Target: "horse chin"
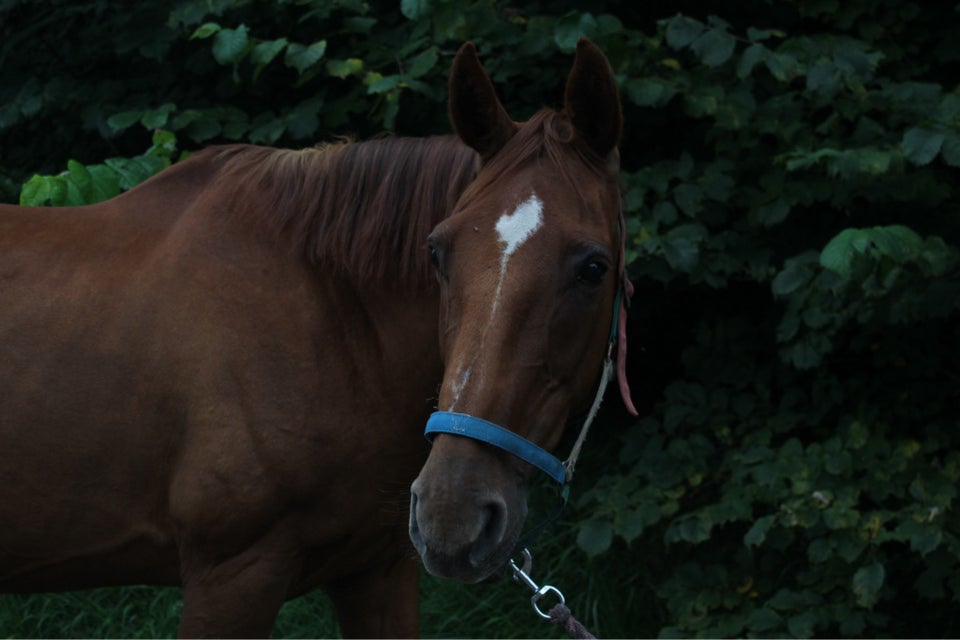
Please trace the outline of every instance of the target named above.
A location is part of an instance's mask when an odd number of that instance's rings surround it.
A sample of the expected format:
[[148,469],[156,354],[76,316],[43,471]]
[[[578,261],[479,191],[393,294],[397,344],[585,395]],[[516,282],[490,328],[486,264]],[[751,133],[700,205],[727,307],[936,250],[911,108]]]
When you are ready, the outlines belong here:
[[479,564],[475,564],[464,556],[448,557],[426,551],[420,555],[426,571],[435,577],[454,580],[468,584],[490,584],[498,581],[506,575],[509,558],[509,554],[498,554],[496,559],[491,557]]

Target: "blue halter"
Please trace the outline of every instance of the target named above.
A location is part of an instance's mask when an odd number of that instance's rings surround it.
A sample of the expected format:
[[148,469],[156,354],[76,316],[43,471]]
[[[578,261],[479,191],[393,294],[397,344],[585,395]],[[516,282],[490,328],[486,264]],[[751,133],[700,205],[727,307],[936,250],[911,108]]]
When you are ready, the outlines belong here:
[[509,430],[485,420],[465,414],[443,411],[437,411],[431,415],[426,425],[425,434],[430,442],[434,434],[445,433],[467,437],[493,445],[516,456],[543,471],[560,485],[564,485],[566,478],[566,467],[559,459],[539,446]]

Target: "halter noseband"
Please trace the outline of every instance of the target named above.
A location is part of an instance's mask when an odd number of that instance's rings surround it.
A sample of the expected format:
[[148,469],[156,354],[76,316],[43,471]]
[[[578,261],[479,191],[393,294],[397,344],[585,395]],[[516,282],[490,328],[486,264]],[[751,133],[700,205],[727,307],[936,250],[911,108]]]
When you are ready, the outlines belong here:
[[[623,312],[632,292],[625,270],[624,259],[625,223],[621,212],[619,223],[621,253],[619,261],[619,280],[614,301],[613,314],[604,364],[598,389],[577,440],[567,460],[563,463],[555,456],[529,440],[509,430],[485,420],[470,415],[447,411],[437,411],[431,414],[425,429],[425,437],[432,443],[434,435],[443,433],[463,436],[495,446],[523,460],[544,472],[562,487],[572,480],[575,465],[590,425],[595,417],[614,369],[613,359],[622,325]],[[633,409],[625,379],[620,379],[620,387],[629,409]],[[622,343],[618,355],[622,358],[625,350]]]

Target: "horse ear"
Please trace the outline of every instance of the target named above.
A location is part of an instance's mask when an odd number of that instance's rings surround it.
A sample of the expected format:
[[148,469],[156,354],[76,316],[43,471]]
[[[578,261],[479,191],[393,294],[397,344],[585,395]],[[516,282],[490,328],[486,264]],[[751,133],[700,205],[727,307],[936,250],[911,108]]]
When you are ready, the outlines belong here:
[[586,38],[580,38],[577,44],[575,60],[567,81],[565,92],[565,108],[576,130],[594,151],[601,157],[606,157],[618,146],[622,128],[622,115],[617,84],[608,60],[599,48]]
[[485,161],[493,155],[517,132],[517,126],[509,116],[497,97],[492,82],[480,63],[475,45],[468,41],[459,50],[453,62],[448,88],[450,120],[457,134],[463,142],[477,151]]

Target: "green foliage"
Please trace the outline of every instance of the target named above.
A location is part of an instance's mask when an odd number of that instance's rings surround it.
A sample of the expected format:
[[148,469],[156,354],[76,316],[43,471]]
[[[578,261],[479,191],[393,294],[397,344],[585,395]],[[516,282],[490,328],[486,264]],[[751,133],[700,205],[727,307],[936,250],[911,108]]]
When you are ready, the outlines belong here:
[[86,166],[72,159],[67,162],[68,170],[56,175],[35,175],[23,185],[19,204],[27,206],[75,206],[99,202],[116,196],[123,190],[129,189],[169,166],[176,150],[176,136],[168,131],[156,130],[153,136],[153,145],[143,154],[130,158],[117,157],[105,159],[104,163]]
[[[0,187],[6,199],[35,204],[81,204],[112,196],[203,144],[240,141],[296,146],[337,135],[365,137],[387,130],[415,136],[447,132],[444,87],[452,54],[466,38],[476,42],[510,112],[520,119],[560,99],[570,53],[581,35],[594,39],[608,55],[621,86],[626,123],[621,147],[630,272],[639,289],[631,313],[631,376],[644,416],[635,422],[607,407],[581,465],[562,547],[549,547],[571,568],[565,591],[610,578],[617,588],[576,614],[612,636],[930,636],[951,634],[960,620],[960,523],[954,503],[960,472],[958,371],[960,283],[958,176],[960,165],[960,90],[955,75],[960,24],[953,4],[884,0],[757,1],[730,7],[702,2],[684,3],[684,15],[658,14],[658,3],[610,2],[585,12],[574,2],[526,5],[479,0],[321,1],[182,0],[175,3],[146,2],[125,13],[104,0],[0,3]],[[483,591],[482,605],[470,598],[485,587],[446,587],[457,607],[445,613],[440,595],[425,604],[438,634],[511,635],[514,621],[501,618],[484,628],[476,613],[499,610],[499,593]],[[635,612],[618,626],[602,626],[619,611]]]

